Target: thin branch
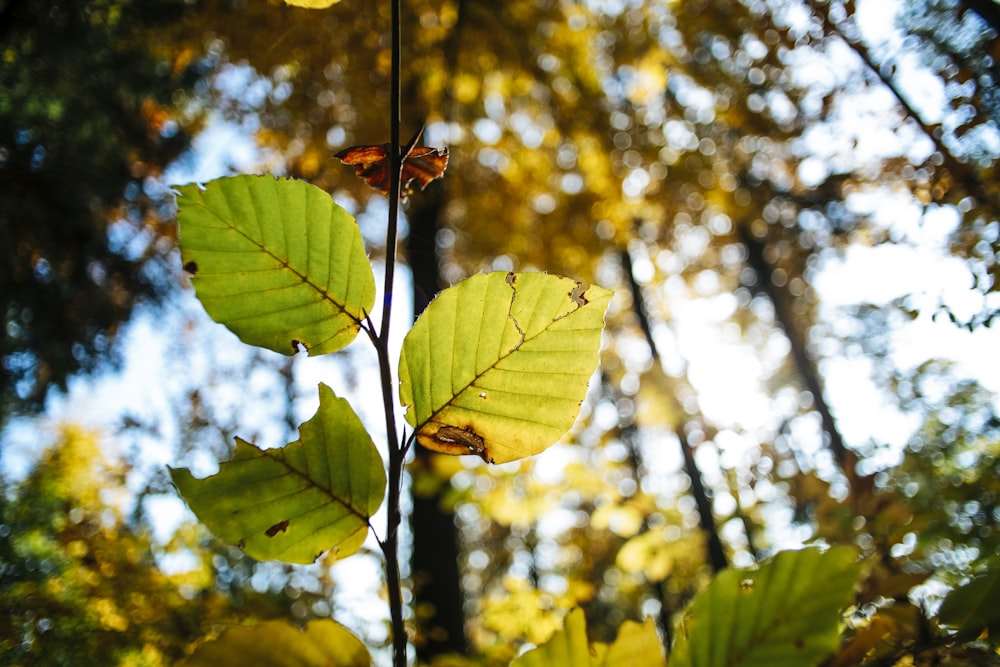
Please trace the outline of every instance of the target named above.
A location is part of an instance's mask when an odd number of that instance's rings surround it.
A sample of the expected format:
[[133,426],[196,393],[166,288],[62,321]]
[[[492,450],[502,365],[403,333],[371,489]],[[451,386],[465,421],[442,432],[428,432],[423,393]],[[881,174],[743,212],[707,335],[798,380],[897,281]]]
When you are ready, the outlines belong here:
[[380,537],[373,523],[372,523],[370,519],[367,522],[368,527],[379,546],[384,552],[384,541]]
[[971,165],[958,160],[943,141],[943,129],[941,125],[927,123],[917,110],[909,101],[891,74],[891,69],[876,60],[871,51],[861,40],[849,35],[831,18],[828,5],[812,0],[806,0],[813,13],[821,19],[825,33],[836,35],[852,48],[869,70],[875,74],[882,83],[893,95],[905,114],[915,122],[932,142],[943,161],[943,165],[957,182],[960,182],[967,192],[983,202],[997,203]]
[[904,659],[908,657],[916,658],[919,654],[949,645],[961,643],[956,633],[932,637],[923,641],[907,644],[868,663],[864,663],[865,667],[891,667],[898,664]]
[[735,503],[734,517],[738,519],[741,523],[747,538],[747,549],[755,561],[760,560],[760,554],[754,538],[754,527],[750,518],[746,512],[741,502],[737,474],[731,470],[727,474],[730,491]]
[[765,259],[763,244],[753,236],[746,225],[740,227],[741,240],[747,249],[748,263],[757,275],[759,286],[773,304],[776,318],[783,328],[790,346],[795,366],[807,389],[813,398],[814,405],[821,418],[823,430],[829,441],[829,446],[836,462],[852,487],[857,483],[857,474],[855,468],[857,461],[856,455],[846,447],[835,420],[827,403],[815,366],[806,349],[805,342],[795,326],[792,314],[783,295],[772,280],[772,269]]
[[[720,536],[715,523],[710,499],[691,447],[683,428],[674,428],[675,432],[680,444],[686,472],[690,480],[692,495],[696,503],[700,524],[707,540],[707,554],[714,573],[729,567]],[[622,250],[621,255],[625,276],[632,294],[633,307],[654,359],[658,362],[660,357],[657,347],[652,335],[648,314],[640,288],[634,277],[632,261],[628,250]]]

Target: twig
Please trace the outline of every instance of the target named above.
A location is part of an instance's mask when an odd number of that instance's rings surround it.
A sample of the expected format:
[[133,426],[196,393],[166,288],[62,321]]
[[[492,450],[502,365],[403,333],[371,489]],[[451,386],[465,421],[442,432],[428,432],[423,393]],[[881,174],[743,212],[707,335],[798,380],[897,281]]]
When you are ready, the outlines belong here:
[[[836,35],[852,48],[866,66],[892,94],[906,115],[914,121],[932,142],[943,161],[943,166],[951,173],[952,177],[963,185],[966,191],[982,202],[997,205],[996,199],[970,164],[960,161],[944,143],[942,125],[928,123],[909,101],[883,63],[878,63],[870,50],[862,41],[847,34],[830,16],[829,8],[814,0],[807,0],[807,4],[822,22],[826,33]],[[990,20],[986,13],[981,13],[985,20]]]
[[385,537],[381,544],[385,563],[393,641],[393,663],[395,667],[406,667],[408,639],[403,618],[401,582],[400,578],[398,529],[401,522],[400,497],[405,450],[397,435],[392,388],[392,373],[389,355],[389,341],[401,184],[401,172],[404,155],[400,146],[401,104],[401,0],[391,0],[391,43],[390,140],[389,144],[390,182],[388,227],[386,237],[386,253],[382,321],[376,344],[382,389],[389,460],[388,471],[387,526]]
[[741,240],[747,249],[748,263],[757,275],[759,287],[768,297],[774,307],[776,320],[781,323],[789,342],[794,363],[807,389],[812,396],[815,408],[820,416],[823,430],[827,435],[830,449],[838,466],[852,487],[858,483],[858,476],[856,471],[857,455],[847,448],[825,397],[821,383],[812,360],[808,353],[803,339],[794,323],[793,316],[782,294],[772,280],[772,270],[765,258],[763,244],[753,236],[746,225],[741,225],[740,230]]
[[[675,427],[675,432],[681,447],[685,469],[691,483],[691,491],[696,503],[701,527],[707,538],[707,555],[714,572],[718,572],[729,567],[712,512],[711,502],[704,484],[691,447],[683,428]],[[632,261],[628,250],[622,250],[621,255],[625,276],[632,294],[633,307],[654,359],[659,363],[660,355],[652,334],[649,318],[641,291],[634,277]]]

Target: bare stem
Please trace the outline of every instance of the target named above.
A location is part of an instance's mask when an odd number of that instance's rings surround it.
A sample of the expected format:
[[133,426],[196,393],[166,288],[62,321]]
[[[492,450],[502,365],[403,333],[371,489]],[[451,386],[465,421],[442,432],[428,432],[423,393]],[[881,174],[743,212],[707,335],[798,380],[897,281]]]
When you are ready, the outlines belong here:
[[389,462],[388,466],[387,531],[382,546],[385,562],[393,640],[393,667],[406,667],[408,642],[403,616],[399,558],[398,530],[401,523],[400,495],[405,450],[396,431],[394,404],[392,393],[393,380],[389,354],[389,337],[396,252],[403,155],[400,146],[401,106],[401,0],[391,0],[391,106],[389,154],[390,168],[389,216],[388,220],[382,318],[377,347],[384,408]]

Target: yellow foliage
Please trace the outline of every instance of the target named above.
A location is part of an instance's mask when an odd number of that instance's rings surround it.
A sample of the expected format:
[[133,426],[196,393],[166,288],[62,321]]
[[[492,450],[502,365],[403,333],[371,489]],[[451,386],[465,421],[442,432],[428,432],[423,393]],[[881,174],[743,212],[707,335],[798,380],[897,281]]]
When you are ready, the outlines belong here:
[[585,500],[592,502],[599,497],[606,495],[609,491],[608,485],[603,476],[603,471],[594,467],[578,463],[570,463],[564,470],[566,488],[571,488]]
[[123,632],[129,628],[129,621],[118,609],[115,603],[111,599],[105,598],[100,598],[92,601],[92,607],[98,616],[99,621],[104,628],[119,632]]
[[39,479],[43,479],[46,492],[69,501],[73,504],[82,507],[106,507],[105,497],[101,493],[107,489],[119,489],[120,485],[114,470],[110,467],[101,450],[99,434],[74,424],[64,424],[58,430],[59,445],[46,451],[37,467]]
[[617,554],[616,565],[625,572],[631,574],[642,573],[649,582],[662,581],[679,569],[678,574],[686,577],[692,575],[692,560],[700,562],[703,545],[703,539],[698,534],[685,536],[672,540],[668,539],[664,530],[651,530],[631,538],[623,545]]
[[309,9],[326,9],[340,2],[340,0],[285,0],[286,4],[291,6]]
[[526,641],[537,644],[543,643],[561,626],[562,612],[554,608],[551,596],[532,589],[524,581],[522,585],[505,582],[510,589],[506,595],[494,596],[486,601],[481,618],[483,625],[503,638],[522,638]]
[[649,531],[629,540],[619,551],[616,558],[616,564],[624,571],[628,573],[642,572],[649,581],[661,581],[669,575],[673,568],[674,558],[662,535],[662,531]]
[[470,74],[464,73],[456,76],[452,83],[452,94],[458,104],[471,104],[480,94],[482,80]]
[[629,504],[613,504],[607,503],[597,508],[591,518],[591,527],[601,530],[607,529],[620,537],[627,538],[634,536],[641,530],[644,518],[644,514],[636,506]]
[[491,515],[493,519],[502,525],[513,525],[518,523],[528,525],[534,523],[538,518],[554,508],[556,503],[552,497],[548,494],[536,496],[512,492],[508,489],[502,500],[488,503],[491,508]]
[[66,550],[67,554],[75,558],[80,558],[86,555],[89,549],[86,542],[82,540],[75,540],[66,545]]

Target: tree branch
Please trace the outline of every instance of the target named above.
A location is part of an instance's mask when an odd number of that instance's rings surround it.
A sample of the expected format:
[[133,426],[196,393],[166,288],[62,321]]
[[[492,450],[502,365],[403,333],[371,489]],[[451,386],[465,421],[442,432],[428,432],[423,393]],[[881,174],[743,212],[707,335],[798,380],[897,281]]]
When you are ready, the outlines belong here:
[[951,174],[955,181],[961,183],[966,192],[983,202],[994,202],[993,197],[971,165],[958,160],[943,141],[943,129],[941,125],[927,123],[911,104],[897,84],[884,63],[878,63],[871,51],[864,43],[842,31],[830,16],[829,7],[814,0],[806,0],[807,4],[816,16],[820,17],[826,34],[836,35],[852,48],[869,70],[874,73],[892,94],[907,116],[913,120],[933,143],[936,150],[943,160],[943,165]]
[[804,337],[800,335],[784,296],[771,279],[772,271],[764,256],[764,245],[754,237],[746,225],[741,225],[740,230],[741,239],[748,252],[748,263],[757,275],[759,287],[768,297],[774,308],[776,318],[784,330],[789,343],[796,368],[806,387],[812,396],[815,407],[821,418],[823,430],[829,439],[829,446],[839,467],[853,487],[857,480],[855,465],[857,461],[856,455],[846,447],[825,398],[818,374],[807,352]]
[[[686,472],[690,480],[692,494],[695,500],[701,527],[707,538],[707,554],[714,573],[729,567],[719,533],[715,524],[711,502],[693,454],[693,450],[682,427],[675,425],[674,430],[680,444]],[[659,363],[660,356],[652,334],[648,314],[640,288],[634,277],[632,261],[628,250],[622,250],[620,254],[626,278],[632,295],[633,309],[637,316],[654,360]]]

